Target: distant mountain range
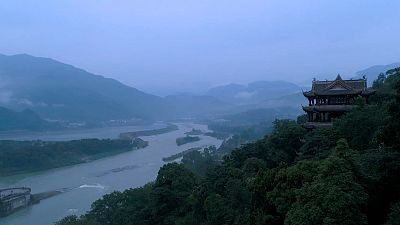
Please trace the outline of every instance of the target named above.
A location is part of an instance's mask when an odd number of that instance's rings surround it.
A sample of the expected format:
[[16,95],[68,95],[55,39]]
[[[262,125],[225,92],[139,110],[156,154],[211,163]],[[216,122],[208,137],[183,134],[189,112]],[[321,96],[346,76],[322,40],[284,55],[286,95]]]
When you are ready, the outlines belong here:
[[[206,95],[212,96],[221,100],[235,105],[239,105],[242,110],[252,110],[258,108],[289,107],[297,106],[308,103],[301,92],[302,87],[293,83],[285,81],[257,81],[247,85],[235,84],[231,84],[215,87],[209,90]],[[388,70],[398,67],[400,67],[400,63],[393,63],[386,65],[376,65],[360,71],[357,74],[353,79],[359,79],[366,75],[369,87],[371,86],[373,81],[377,78],[380,73],[384,73]],[[311,78],[309,84],[311,86]]]
[[20,111],[28,109],[39,117],[49,120],[76,122],[85,122],[94,123],[111,120],[125,120],[136,119],[148,121],[174,119],[178,117],[188,117],[215,112],[221,112],[228,109],[231,105],[211,96],[199,96],[184,94],[168,96],[164,98],[142,92],[132,87],[127,86],[113,79],[93,74],[78,68],[47,58],[36,57],[24,54],[9,56],[0,54],[0,106],[13,110]]
[[301,91],[301,87],[297,85],[290,82],[282,81],[256,81],[258,82],[249,83],[248,85],[232,84],[221,86],[215,87],[209,90],[206,95],[212,96],[218,98],[223,101],[238,105],[243,104],[252,104],[259,103],[265,101],[269,99],[275,99],[287,95],[296,93]]
[[[50,121],[85,122],[94,123],[112,120],[142,120],[146,121],[167,120],[185,117],[195,117],[207,115],[231,113],[239,113],[260,108],[299,107],[306,102],[301,93],[301,87],[290,82],[282,81],[258,81],[246,85],[236,84],[225,85],[212,88],[203,95],[181,94],[168,96],[164,98],[142,92],[137,89],[123,84],[113,79],[93,74],[78,68],[47,58],[36,57],[24,54],[11,56],[0,55],[0,122],[8,129],[25,129],[47,127]],[[374,66],[356,73],[358,77],[366,76],[371,83],[381,72],[400,66],[400,62],[387,65]],[[27,126],[17,126],[23,123]]]
[[372,66],[366,69],[360,71],[355,74],[358,76],[354,77],[358,79],[364,77],[362,76],[366,76],[367,80],[369,86],[371,86],[374,80],[376,80],[378,76],[380,73],[384,73],[389,70],[392,69],[399,67],[400,67],[400,61],[399,63],[395,63],[384,65],[378,65]]
[[134,88],[125,85],[115,80],[92,74],[81,69],[47,58],[36,57],[24,54],[11,56],[0,55],[0,105],[16,110],[30,109],[38,113],[41,117],[56,120],[81,121],[99,121],[113,119],[126,119],[130,118],[151,119],[160,119],[169,117],[169,108],[167,103],[160,97],[144,93]]
[[174,111],[173,113],[178,117],[206,116],[211,113],[213,114],[226,112],[234,107],[233,105],[220,100],[217,98],[210,96],[199,96],[188,94],[182,94],[178,95],[171,95],[164,98]]

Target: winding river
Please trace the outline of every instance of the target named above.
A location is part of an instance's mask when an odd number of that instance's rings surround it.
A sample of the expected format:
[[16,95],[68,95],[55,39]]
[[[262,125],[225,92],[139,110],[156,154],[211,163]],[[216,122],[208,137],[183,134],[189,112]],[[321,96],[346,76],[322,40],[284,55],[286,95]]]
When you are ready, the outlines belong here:
[[[0,218],[0,225],[52,225],[56,221],[66,216],[74,214],[79,215],[85,213],[90,207],[91,203],[100,198],[105,194],[115,191],[122,191],[129,188],[141,186],[155,179],[159,169],[164,163],[161,158],[181,152],[190,148],[211,145],[219,146],[223,141],[207,136],[202,136],[200,141],[186,144],[178,147],[175,142],[176,138],[184,136],[184,133],[193,129],[193,128],[207,131],[207,126],[196,124],[187,123],[183,124],[178,124],[179,130],[159,135],[144,137],[140,138],[149,142],[149,146],[143,149],[128,152],[87,163],[73,166],[60,168],[38,173],[21,175],[4,178],[0,178],[0,188],[23,186],[30,187],[33,193],[37,193],[56,190],[66,190],[63,194],[44,200],[40,203],[21,210],[5,218]],[[39,137],[34,135],[26,136],[16,136],[18,140],[25,139],[66,140],[85,138],[116,138],[120,132],[159,128],[161,124],[157,124],[149,127],[132,127],[108,128],[96,129],[84,132],[66,133],[68,134],[56,133],[46,134]]]

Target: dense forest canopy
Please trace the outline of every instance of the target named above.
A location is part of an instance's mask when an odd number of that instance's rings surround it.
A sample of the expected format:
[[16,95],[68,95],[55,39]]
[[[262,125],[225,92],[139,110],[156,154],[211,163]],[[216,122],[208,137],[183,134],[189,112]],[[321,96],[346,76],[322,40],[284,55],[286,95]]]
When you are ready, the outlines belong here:
[[299,116],[298,121],[286,120],[275,121],[273,131],[263,139],[240,147],[220,160],[213,151],[193,152],[184,156],[181,164],[174,163],[165,165],[161,168],[155,181],[143,187],[110,194],[95,202],[89,212],[81,217],[71,216],[59,221],[57,225],[148,225],[152,224],[167,225],[229,225],[233,224],[256,225],[268,224],[277,225],[297,225],[318,224],[331,225],[382,224],[389,225],[400,224],[400,69],[395,69],[380,75],[373,85],[377,91],[368,104],[359,98],[357,108],[340,119],[330,129],[319,129],[308,132],[300,124],[304,118]]

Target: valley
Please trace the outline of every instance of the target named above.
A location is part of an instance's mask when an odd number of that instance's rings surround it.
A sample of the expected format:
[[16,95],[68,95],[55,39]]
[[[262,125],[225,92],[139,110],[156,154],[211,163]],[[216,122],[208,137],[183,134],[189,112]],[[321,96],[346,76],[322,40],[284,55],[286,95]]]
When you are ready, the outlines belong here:
[[[0,219],[0,224],[26,225],[31,221],[35,221],[39,224],[44,225],[52,225],[53,222],[71,214],[82,214],[88,210],[92,202],[104,195],[113,191],[118,190],[122,191],[129,188],[141,186],[155,179],[158,170],[165,162],[161,159],[184,151],[188,148],[194,148],[213,145],[218,147],[223,141],[211,137],[203,136],[200,141],[180,146],[176,146],[175,139],[194,129],[201,130],[205,132],[209,132],[206,126],[202,125],[187,123],[178,124],[178,130],[162,134],[141,137],[144,141],[148,142],[148,146],[143,149],[127,152],[97,160],[92,162],[40,172],[32,173],[0,178],[0,188],[4,188],[14,186],[23,186],[32,188],[32,193],[36,193],[61,190],[68,190],[61,194],[44,200],[40,203],[21,210],[5,218]],[[117,137],[122,130],[109,131],[108,138]],[[59,136],[51,137],[50,134],[49,139],[59,138]],[[48,215],[46,217],[40,216],[44,214]],[[105,138],[104,133],[100,136]]]

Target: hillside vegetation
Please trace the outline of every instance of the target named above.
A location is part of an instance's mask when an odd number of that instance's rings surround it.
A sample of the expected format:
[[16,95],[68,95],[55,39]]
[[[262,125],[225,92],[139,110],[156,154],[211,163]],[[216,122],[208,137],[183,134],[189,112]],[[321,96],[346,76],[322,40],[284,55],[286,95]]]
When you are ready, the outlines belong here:
[[373,83],[377,91],[369,106],[360,99],[358,103],[359,107],[334,123],[331,128],[306,132],[299,123],[305,118],[301,117],[297,121],[289,120],[276,120],[272,132],[263,139],[243,146],[224,157],[222,161],[215,157],[213,151],[193,152],[184,156],[181,164],[174,163],[165,165],[161,168],[155,181],[143,187],[110,194],[95,202],[89,212],[81,217],[71,216],[59,221],[57,225],[188,225],[230,225],[234,224],[253,225],[312,225],[316,224],[331,225],[383,224],[388,225],[400,224],[400,68],[389,71]]
[[46,129],[57,128],[58,126],[57,124],[53,124],[46,121],[40,118],[37,114],[30,110],[26,110],[19,112],[14,111],[0,106],[0,131],[4,131],[27,130],[41,130]]

